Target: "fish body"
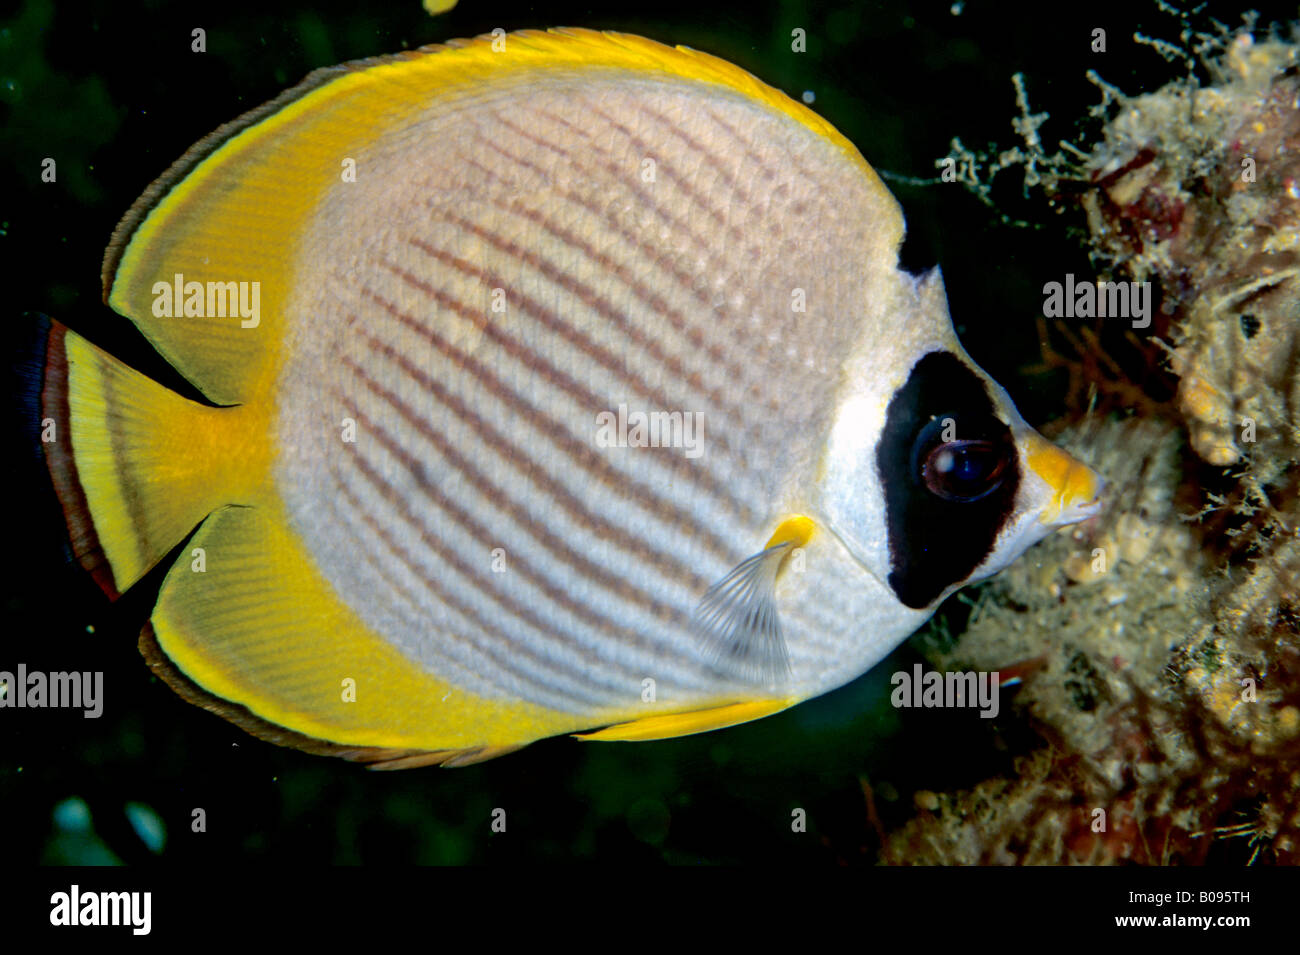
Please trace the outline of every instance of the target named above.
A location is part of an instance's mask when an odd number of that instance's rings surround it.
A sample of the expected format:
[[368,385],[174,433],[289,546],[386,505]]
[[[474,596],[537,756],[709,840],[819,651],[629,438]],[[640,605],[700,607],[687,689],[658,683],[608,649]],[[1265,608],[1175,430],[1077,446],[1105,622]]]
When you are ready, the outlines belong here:
[[955,339],[938,270],[916,278],[897,268],[904,223],[898,205],[856,149],[821,118],[736,67],[704,54],[615,33],[530,30],[326,70],[197,145],[145,194],[120,225],[104,261],[105,301],[135,324],[209,403],[171,393],[58,325],[50,330],[41,409],[64,426],[47,455],[77,554],[111,595],[122,592],[197,527],[163,584],[141,649],[178,692],[270,740],[392,766],[471,762],[562,732],[616,740],[666,737],[750,720],[843,685],[878,662],[959,586],[993,573],[1050,530],[1092,513],[1101,479],[1034,433]]

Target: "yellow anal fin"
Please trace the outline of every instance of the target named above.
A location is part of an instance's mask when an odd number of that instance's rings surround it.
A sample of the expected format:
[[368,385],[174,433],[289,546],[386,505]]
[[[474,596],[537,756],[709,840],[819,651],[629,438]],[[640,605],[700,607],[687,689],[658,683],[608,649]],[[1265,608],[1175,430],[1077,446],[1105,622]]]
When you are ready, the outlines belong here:
[[[191,539],[192,551],[181,555],[164,580],[150,625],[140,644],[154,671],[182,696],[270,742],[392,769],[435,764],[458,766],[491,758],[545,737],[570,732],[584,724],[581,718],[524,702],[482,698],[439,677],[369,628],[319,574],[282,510],[271,501],[257,506],[221,508],[209,516]],[[197,550],[204,554],[201,567],[190,555]]]
[[139,648],[155,674],[183,698],[228,720],[260,739],[313,754],[338,757],[361,764],[374,771],[388,771],[435,766],[449,768],[473,765],[522,749],[527,743],[475,746],[458,749],[422,749],[346,746],[298,733],[258,717],[246,708],[209,693],[185,675],[158,646],[152,624],[145,626],[139,640]]
[[652,716],[610,726],[590,733],[574,734],[576,738],[584,740],[619,741],[648,741],[675,738],[729,727],[761,718],[788,708],[796,703],[798,699],[783,699],[750,701],[701,710]]

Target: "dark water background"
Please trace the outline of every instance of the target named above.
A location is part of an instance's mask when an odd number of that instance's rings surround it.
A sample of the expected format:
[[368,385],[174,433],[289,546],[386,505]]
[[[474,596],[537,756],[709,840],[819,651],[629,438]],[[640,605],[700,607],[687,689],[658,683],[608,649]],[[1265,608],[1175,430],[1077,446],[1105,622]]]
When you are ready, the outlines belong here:
[[[104,671],[104,716],[88,721],[77,711],[0,709],[0,819],[9,861],[452,863],[552,860],[692,863],[873,861],[879,838],[866,813],[861,780],[871,781],[886,829],[910,816],[914,791],[960,788],[1005,771],[1037,740],[1008,705],[997,720],[981,720],[974,711],[894,711],[887,702],[888,674],[921,659],[907,644],[854,684],[774,717],[726,731],[653,744],[590,744],[559,738],[477,767],[384,774],[266,744],[181,700],[151,675],[134,648],[158,575],[112,608],[58,550],[58,519],[51,494],[33,479],[25,438],[5,416],[6,557],[0,592],[0,668]],[[1099,97],[1083,76],[1090,66],[1128,92],[1153,89],[1182,70],[1132,42],[1134,30],[1177,40],[1178,22],[1142,0],[1051,9],[1038,2],[969,0],[956,15],[951,4],[817,2],[540,4],[464,2],[452,13],[431,19],[415,0],[384,3],[30,3],[0,3],[0,258],[5,264],[5,341],[20,340],[31,310],[51,315],[144,369],[161,373],[128,324],[101,304],[100,261],[113,227],[140,192],[193,142],[322,66],[492,30],[566,25],[615,29],[696,47],[737,63],[796,98],[811,89],[814,105],[882,172],[926,179],[954,135],[972,147],[1014,144],[1012,72],[1024,71],[1034,111],[1051,110],[1043,138],[1080,140],[1075,120]],[[1020,197],[1016,174],[1007,174],[999,199],[1038,228],[1011,228],[957,185],[891,186],[905,208],[909,231],[903,259],[913,270],[942,263],[955,322],[970,353],[1013,394],[1028,421],[1042,426],[1060,414],[1064,382],[1056,375],[1024,372],[1037,358],[1041,284],[1090,267],[1068,227],[1082,221]],[[167,834],[158,853],[128,823],[125,804],[139,803]],[[1108,30],[1109,53],[1088,51],[1093,27]],[[39,182],[40,161],[58,159],[58,183]],[[190,30],[207,29],[207,53],[190,52]],[[508,833],[490,833],[490,813],[507,809]],[[807,53],[790,52],[791,29],[807,30]],[[957,632],[966,606],[954,598],[944,609]],[[1233,4],[1208,11],[1232,26],[1241,19]],[[807,810],[808,832],[791,832],[793,809]],[[189,830],[195,807],[206,811],[207,832]],[[1265,20],[1297,13],[1292,3],[1266,12]]]

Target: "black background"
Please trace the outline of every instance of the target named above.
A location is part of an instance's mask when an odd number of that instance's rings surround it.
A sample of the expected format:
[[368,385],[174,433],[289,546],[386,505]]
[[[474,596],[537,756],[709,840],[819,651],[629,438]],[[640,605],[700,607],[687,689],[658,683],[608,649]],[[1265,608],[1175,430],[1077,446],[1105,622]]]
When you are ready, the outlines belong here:
[[[87,579],[64,562],[52,496],[30,470],[30,449],[16,420],[6,416],[4,573],[0,580],[0,668],[103,670],[106,710],[98,721],[67,711],[0,709],[0,818],[8,862],[251,863],[454,863],[522,861],[870,863],[879,843],[866,817],[860,779],[889,783],[900,796],[879,806],[887,827],[908,818],[914,790],[964,787],[1009,769],[1015,754],[1038,744],[1008,706],[996,722],[965,713],[891,710],[886,675],[919,659],[907,646],[849,687],[754,724],[683,740],[642,744],[589,744],[553,739],[479,767],[383,774],[265,744],[181,700],[152,678],[133,645],[156,578],[110,609]],[[1083,75],[1089,67],[1130,93],[1157,87],[1183,70],[1131,41],[1135,30],[1176,41],[1179,22],[1143,0],[1066,6],[973,0],[962,5],[839,2],[534,4],[462,2],[455,12],[431,19],[415,0],[387,3],[33,3],[0,3],[0,256],[5,268],[5,335],[18,342],[36,312],[48,314],[158,377],[167,375],[126,321],[101,303],[100,262],[113,227],[139,193],[193,142],[321,66],[502,28],[569,25],[616,29],[692,46],[732,60],[795,97],[812,89],[814,104],[883,174],[928,179],[956,135],[972,148],[1015,145],[1012,72],[1024,71],[1033,109],[1051,111],[1044,139],[1082,141],[1087,130],[1075,122],[1099,96]],[[1013,171],[996,190],[1004,211],[1035,226],[1012,228],[957,185],[910,186],[891,182],[909,222],[904,261],[912,270],[942,263],[955,323],[969,352],[1009,390],[1030,423],[1043,426],[1060,412],[1063,381],[1023,370],[1037,359],[1042,283],[1089,270],[1075,210],[1054,213],[1040,195],[1024,199]],[[122,813],[128,800],[150,806],[168,830],[161,854],[149,851]],[[71,836],[54,825],[53,808],[72,797],[89,805],[95,836]],[[58,159],[58,183],[40,183],[40,161]],[[489,832],[490,812],[507,808],[508,833]],[[207,53],[190,52],[190,29],[207,29]],[[789,831],[794,807],[808,810],[809,832]],[[790,30],[806,29],[808,52],[790,53]],[[1096,26],[1108,30],[1108,53],[1088,50]],[[192,808],[207,810],[207,833],[189,831]],[[1241,20],[1232,3],[1208,11],[1232,26]],[[1271,16],[1296,16],[1294,3]]]

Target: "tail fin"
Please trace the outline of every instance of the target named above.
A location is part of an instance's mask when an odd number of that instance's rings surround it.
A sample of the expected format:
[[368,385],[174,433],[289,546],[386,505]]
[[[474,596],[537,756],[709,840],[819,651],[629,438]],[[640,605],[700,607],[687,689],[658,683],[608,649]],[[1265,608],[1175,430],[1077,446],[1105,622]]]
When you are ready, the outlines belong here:
[[65,517],[72,554],[112,598],[118,596],[153,566],[211,511],[225,504],[236,504],[253,493],[248,475],[261,469],[242,467],[253,447],[245,409],[209,407],[181,396],[116,359],[59,323],[45,320],[40,332],[40,346],[24,358],[39,370],[39,388],[31,396],[39,427],[39,444]]

